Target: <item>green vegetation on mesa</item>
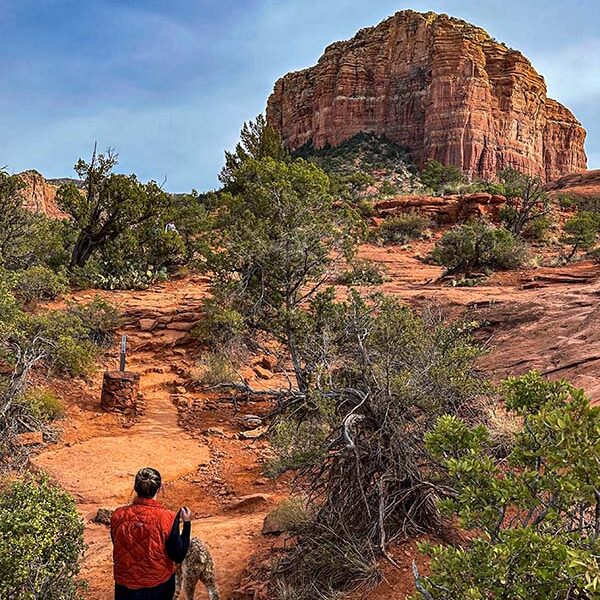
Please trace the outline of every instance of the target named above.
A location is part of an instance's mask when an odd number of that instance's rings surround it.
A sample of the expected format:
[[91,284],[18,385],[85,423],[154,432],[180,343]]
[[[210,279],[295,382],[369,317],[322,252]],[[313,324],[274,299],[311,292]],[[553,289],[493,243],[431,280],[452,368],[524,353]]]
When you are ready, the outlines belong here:
[[413,163],[408,150],[382,137],[371,133],[361,132],[342,142],[339,146],[333,147],[327,145],[317,150],[309,143],[295,152],[294,157],[308,160],[315,163],[329,175],[337,194],[341,194],[355,200],[359,198],[382,197],[403,193],[424,192],[425,190],[418,177],[418,169]]

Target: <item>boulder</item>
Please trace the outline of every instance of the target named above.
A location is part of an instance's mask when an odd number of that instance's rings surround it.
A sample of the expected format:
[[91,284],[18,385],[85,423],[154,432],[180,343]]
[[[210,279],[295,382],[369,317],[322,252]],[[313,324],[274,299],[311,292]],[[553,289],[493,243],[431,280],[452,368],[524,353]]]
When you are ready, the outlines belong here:
[[270,370],[266,369],[259,365],[255,365],[253,368],[254,373],[261,379],[266,380],[273,379],[274,375]]
[[267,494],[250,494],[252,495],[241,496],[238,500],[227,506],[227,511],[238,512],[255,512],[258,510],[268,507],[271,503],[271,496]]
[[147,318],[143,318],[138,321],[139,329],[143,332],[152,332],[157,326],[159,322],[155,319]]
[[264,435],[267,431],[269,427],[263,426],[251,430],[240,432],[239,436],[243,439],[257,439]]
[[276,357],[272,355],[261,355],[254,364],[261,367],[266,370],[273,372],[276,368],[278,364],[278,361]]
[[108,508],[99,508],[96,513],[94,517],[92,518],[92,522],[106,525],[110,525],[113,512],[113,510]]

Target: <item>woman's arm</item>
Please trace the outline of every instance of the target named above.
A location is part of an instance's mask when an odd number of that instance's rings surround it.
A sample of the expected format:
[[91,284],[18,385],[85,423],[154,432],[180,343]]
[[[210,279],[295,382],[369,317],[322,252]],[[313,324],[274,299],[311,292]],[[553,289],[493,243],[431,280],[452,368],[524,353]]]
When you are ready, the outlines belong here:
[[165,549],[168,557],[175,563],[182,563],[188,551],[190,542],[191,530],[191,524],[189,510],[183,514],[184,522],[182,531],[180,534],[180,521],[183,509],[177,513],[165,545]]

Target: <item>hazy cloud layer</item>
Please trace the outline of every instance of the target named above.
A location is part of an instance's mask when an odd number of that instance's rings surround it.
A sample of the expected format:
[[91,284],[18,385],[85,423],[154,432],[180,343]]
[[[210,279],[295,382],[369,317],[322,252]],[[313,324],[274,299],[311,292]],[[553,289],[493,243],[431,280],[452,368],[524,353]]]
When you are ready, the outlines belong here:
[[318,3],[301,0],[237,0],[217,3],[212,0],[85,0],[0,0],[0,46],[3,58],[3,84],[0,99],[0,128],[2,139],[1,163],[16,171],[34,167],[50,177],[69,176],[75,159],[88,154],[94,141],[119,149],[122,170],[136,172],[142,179],[167,179],[168,190],[206,189],[216,185],[224,149],[234,144],[242,122],[262,111],[275,80],[288,71],[312,65],[330,42],[351,37],[358,28],[373,25],[396,11],[408,8],[446,12],[486,28],[493,36],[522,51],[546,78],[550,95],[567,104],[587,128],[590,168],[600,168],[600,114],[596,108],[600,99],[600,19],[595,0],[577,0],[567,3],[557,0],[453,0],[424,2],[333,0]]

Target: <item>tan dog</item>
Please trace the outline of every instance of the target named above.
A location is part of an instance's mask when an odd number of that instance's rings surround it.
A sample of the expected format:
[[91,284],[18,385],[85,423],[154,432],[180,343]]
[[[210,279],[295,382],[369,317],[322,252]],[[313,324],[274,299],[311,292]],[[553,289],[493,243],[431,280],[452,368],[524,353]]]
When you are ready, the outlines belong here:
[[193,600],[196,586],[199,580],[206,587],[208,594],[210,600],[220,600],[220,597],[215,578],[214,565],[210,552],[204,543],[200,539],[192,537],[190,541],[189,549],[185,559],[182,564],[177,566],[176,579],[176,587],[174,599],[177,600],[182,590],[184,595],[184,600]]

